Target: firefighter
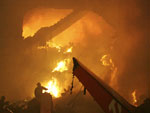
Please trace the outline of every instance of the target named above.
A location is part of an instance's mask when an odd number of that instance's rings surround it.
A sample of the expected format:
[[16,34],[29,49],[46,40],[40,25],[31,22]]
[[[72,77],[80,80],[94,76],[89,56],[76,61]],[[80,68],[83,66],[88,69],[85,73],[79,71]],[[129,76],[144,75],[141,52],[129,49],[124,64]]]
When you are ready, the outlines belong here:
[[42,86],[40,82],[38,82],[37,85],[37,87],[36,87],[34,92],[36,99],[40,100],[39,99],[41,98],[43,90],[48,90],[48,89]]

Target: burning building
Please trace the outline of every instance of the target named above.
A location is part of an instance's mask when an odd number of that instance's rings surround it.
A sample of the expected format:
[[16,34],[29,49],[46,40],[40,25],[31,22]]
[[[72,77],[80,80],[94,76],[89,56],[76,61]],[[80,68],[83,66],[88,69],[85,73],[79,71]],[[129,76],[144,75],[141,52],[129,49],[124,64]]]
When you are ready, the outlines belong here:
[[[149,67],[149,40],[148,35],[149,24],[148,13],[147,0],[143,1],[135,0],[132,1],[128,0],[127,1],[113,0],[108,1],[98,0],[91,1],[87,0],[70,1],[66,0],[57,1],[51,0],[32,0],[28,2],[23,0],[14,2],[10,0],[6,0],[2,2],[1,32],[1,72],[1,94],[7,96],[12,100],[21,99],[27,96],[32,96],[35,85],[38,81],[41,81],[43,85],[49,89],[48,91],[56,98],[62,97],[61,94],[68,90],[71,86],[72,76],[72,57],[75,56],[94,72],[97,76],[103,80],[114,89],[122,96],[131,103],[136,106],[139,103],[136,101],[142,101],[141,97],[148,97],[150,94],[148,94]],[[76,80],[74,91],[78,91],[82,85]],[[18,81],[22,81],[19,84]]]

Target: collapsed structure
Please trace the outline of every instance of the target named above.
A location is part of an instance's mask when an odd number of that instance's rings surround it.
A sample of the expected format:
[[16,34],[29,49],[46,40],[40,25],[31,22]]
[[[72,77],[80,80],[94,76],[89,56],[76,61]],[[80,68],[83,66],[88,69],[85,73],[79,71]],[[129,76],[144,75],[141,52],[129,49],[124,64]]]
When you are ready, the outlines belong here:
[[[117,61],[125,60],[126,65],[121,67],[125,67],[125,70],[121,70],[119,63],[118,64],[121,71],[120,75],[124,74],[125,75],[130,75],[129,73],[133,74],[146,75],[148,81],[149,79],[149,39],[148,28],[147,24],[149,19],[146,18],[148,13],[148,7],[145,7],[146,1],[141,2],[137,0],[135,0],[142,14],[136,13],[136,7],[131,10],[132,5],[132,1],[129,0],[124,2],[117,0],[110,0],[109,2],[101,0],[87,1],[89,0],[69,1],[63,0],[64,4],[62,6],[62,0],[54,1],[52,2],[48,0],[31,0],[30,2],[22,1],[15,2],[11,3],[12,2],[8,0],[4,2],[4,9],[2,15],[2,21],[4,22],[2,25],[3,29],[2,30],[1,39],[2,45],[1,43],[2,49],[1,54],[3,59],[1,64],[2,70],[2,75],[8,75],[7,79],[11,78],[12,74],[11,71],[11,65],[16,63],[15,59],[23,59],[19,56],[24,56],[24,51],[28,48],[30,48],[26,50],[30,53],[28,54],[32,53],[31,49],[33,45],[38,45],[45,44],[45,42],[53,38],[65,30],[74,23],[86,14],[86,10],[91,10],[102,16],[106,21],[116,29],[118,35],[123,38],[121,42],[123,42],[120,47],[116,45],[117,51],[120,56],[115,59],[121,59]],[[23,39],[22,34],[22,23],[25,13],[31,9],[36,8],[41,6],[62,9],[73,9],[74,11],[69,15],[64,18],[54,25],[50,27],[42,28],[31,38]],[[131,57],[124,52],[128,50],[127,43],[131,41],[137,40],[135,39],[139,39],[138,46],[134,49],[131,49]],[[17,65],[12,67],[16,67],[17,72],[19,66],[23,64],[20,60]],[[11,22],[9,19],[3,20],[8,17],[8,14],[12,20]],[[134,13],[137,17],[131,17]],[[28,63],[32,59],[27,59]],[[127,47],[124,49],[122,49],[123,46]],[[6,28],[6,25],[11,26]],[[134,34],[138,31],[137,35]],[[12,69],[15,75],[14,69]],[[7,86],[6,84],[1,86]],[[119,86],[125,86],[124,84]],[[127,40],[128,42],[123,43]],[[12,84],[8,86],[13,86]],[[129,44],[132,46],[132,43]],[[137,51],[134,53],[136,49]],[[135,59],[135,55],[137,56]],[[139,74],[139,70],[141,70]],[[12,79],[9,81],[13,81]],[[125,57],[122,56],[125,55]],[[19,76],[20,78],[20,72]],[[149,82],[146,83],[149,84]],[[33,67],[35,66],[30,66]],[[8,88],[3,88],[6,89]]]

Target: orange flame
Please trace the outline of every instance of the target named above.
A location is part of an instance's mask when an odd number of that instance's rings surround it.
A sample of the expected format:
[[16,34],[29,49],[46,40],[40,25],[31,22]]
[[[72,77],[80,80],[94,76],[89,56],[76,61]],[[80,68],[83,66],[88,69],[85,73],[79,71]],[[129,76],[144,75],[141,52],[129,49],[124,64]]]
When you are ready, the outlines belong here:
[[52,72],[57,72],[55,71],[62,72],[67,71],[68,70],[68,66],[67,65],[70,61],[70,59],[66,59],[64,60],[63,60],[57,63],[57,65],[53,70]]
[[45,86],[48,90],[47,90],[43,92],[48,92],[49,93],[55,97],[57,98],[61,96],[61,90],[59,86],[58,87],[58,82],[56,78],[51,78],[53,79],[49,81]]
[[136,91],[135,89],[132,93],[133,103],[133,105],[137,106],[137,100],[136,95]]
[[[103,26],[103,18],[93,12],[90,12],[82,18],[67,29],[52,39],[48,42],[46,42],[46,46],[42,46],[37,48],[40,49],[46,49],[50,47],[52,48],[56,48],[60,53],[62,47],[66,46],[70,43],[76,44],[81,43],[83,39],[87,37],[87,32],[91,35],[95,37],[102,33],[101,26]],[[22,34],[24,38],[27,38],[29,36],[34,36],[34,35],[39,29],[43,27],[47,27],[51,26],[55,24],[60,20],[68,15],[71,11],[69,10],[60,10],[59,8],[59,11],[54,9],[37,9],[33,11],[28,12],[30,13],[26,15],[25,16],[23,24],[23,32]],[[57,63],[56,67],[51,71],[54,72],[63,72],[68,70],[68,65],[71,60],[70,59],[66,59]],[[54,89],[58,89],[56,87],[57,86],[55,81],[49,81],[49,86],[50,86],[52,90],[53,88],[51,87],[55,87]],[[109,58],[108,62],[106,59],[103,63],[105,66],[105,64],[108,65],[109,63],[110,67],[113,63]],[[64,52],[68,53],[72,52],[72,48],[74,47],[71,47]],[[56,92],[60,90],[53,90],[54,93],[55,91],[55,96],[58,94],[60,94]],[[103,58],[105,59],[108,55],[107,55]],[[82,43],[83,45],[85,44],[83,43]]]

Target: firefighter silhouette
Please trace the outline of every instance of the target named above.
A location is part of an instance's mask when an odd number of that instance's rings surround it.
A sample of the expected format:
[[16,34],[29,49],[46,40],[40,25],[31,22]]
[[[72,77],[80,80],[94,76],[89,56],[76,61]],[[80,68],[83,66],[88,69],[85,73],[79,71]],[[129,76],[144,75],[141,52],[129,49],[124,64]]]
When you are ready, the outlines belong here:
[[42,94],[43,90],[48,90],[48,89],[42,86],[40,82],[39,83],[38,81],[37,86],[35,89],[34,93],[36,98],[39,99],[40,99],[43,93]]

